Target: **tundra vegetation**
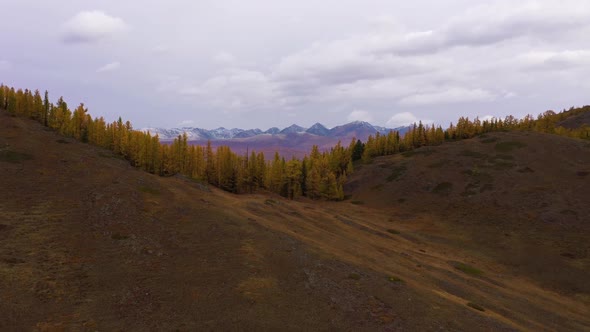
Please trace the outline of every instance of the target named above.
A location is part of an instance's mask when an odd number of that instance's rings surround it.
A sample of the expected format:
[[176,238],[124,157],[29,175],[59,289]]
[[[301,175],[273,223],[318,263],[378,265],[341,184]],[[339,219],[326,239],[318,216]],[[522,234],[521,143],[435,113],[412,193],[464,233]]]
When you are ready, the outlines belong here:
[[[188,144],[187,134],[180,135],[170,144],[161,144],[157,135],[133,129],[131,122],[120,119],[108,124],[103,117],[92,117],[82,102],[72,111],[62,96],[55,103],[50,102],[47,90],[42,97],[39,90],[18,89],[0,84],[0,108],[6,109],[10,114],[34,119],[64,136],[111,150],[115,155],[126,159],[135,167],[151,173],[166,176],[178,174],[215,186],[232,193],[252,193],[262,189],[292,199],[303,196],[313,199],[344,200],[343,184],[358,162],[369,163],[375,157],[403,153],[405,157],[415,154],[415,149],[425,146],[436,146],[445,142],[472,138],[489,132],[510,131],[534,131],[590,140],[590,126],[586,125],[576,128],[565,128],[558,123],[590,110],[590,106],[565,110],[559,113],[547,111],[535,117],[528,115],[521,119],[509,116],[504,119],[479,120],[462,117],[455,124],[451,123],[447,129],[435,125],[413,124],[408,132],[402,136],[396,131],[390,131],[387,135],[377,134],[368,138],[365,143],[354,138],[347,147],[339,143],[328,151],[320,151],[316,145],[302,160],[294,158],[287,160],[276,152],[270,160],[262,153],[253,151],[240,156],[226,146],[221,146],[214,150],[210,143],[205,146]],[[495,145],[497,152],[507,152],[522,147],[516,142],[502,142]],[[404,172],[402,167],[394,170],[388,181],[396,180]],[[12,160],[24,157],[3,152],[2,158]],[[477,159],[482,156],[465,153]],[[447,191],[446,186],[439,191]],[[493,143],[484,139],[484,143]]]

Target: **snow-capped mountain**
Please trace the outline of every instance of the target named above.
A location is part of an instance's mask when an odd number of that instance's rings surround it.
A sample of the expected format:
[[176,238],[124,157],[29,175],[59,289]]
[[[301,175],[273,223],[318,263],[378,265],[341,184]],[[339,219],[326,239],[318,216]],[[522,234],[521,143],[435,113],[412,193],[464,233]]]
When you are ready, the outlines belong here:
[[321,124],[320,123],[316,123],[311,127],[306,130],[307,133],[322,136],[328,136],[330,132],[330,130]]
[[304,132],[306,131],[306,128],[294,124],[280,131],[280,134],[288,134]]
[[274,135],[279,134],[281,130],[277,127],[273,127],[271,128],[270,128],[263,133],[266,134],[270,134]]
[[315,124],[309,128],[305,128],[294,124],[281,130],[277,127],[273,127],[265,131],[258,129],[250,129],[246,130],[238,128],[227,129],[223,127],[210,130],[200,128],[186,127],[166,129],[164,128],[145,128],[141,131],[148,131],[153,134],[158,134],[160,140],[165,141],[172,140],[186,133],[189,141],[246,139],[265,134],[275,136],[285,136],[297,134],[309,135],[322,137],[343,138],[350,138],[355,137],[364,140],[370,135],[374,135],[375,133],[386,134],[392,130],[396,130],[403,134],[407,131],[408,127],[401,127],[393,129],[371,125],[370,123],[361,121],[356,121],[329,129],[320,123]]

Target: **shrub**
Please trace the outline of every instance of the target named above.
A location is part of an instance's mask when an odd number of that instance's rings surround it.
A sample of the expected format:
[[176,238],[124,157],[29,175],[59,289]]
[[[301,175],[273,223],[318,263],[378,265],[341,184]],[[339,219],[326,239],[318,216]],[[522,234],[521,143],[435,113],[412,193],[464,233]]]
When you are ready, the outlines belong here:
[[480,270],[470,265],[463,263],[457,262],[453,264],[454,268],[466,274],[476,276],[483,274],[484,273]]
[[2,161],[10,163],[19,163],[23,161],[33,159],[31,155],[24,153],[17,152],[8,150],[0,150],[0,161]]
[[449,194],[452,190],[453,186],[453,184],[449,182],[441,182],[443,183],[439,183],[437,186],[436,185],[432,191],[433,193],[445,195]]
[[129,236],[128,235],[124,235],[117,233],[113,233],[115,234],[112,234],[111,238],[115,240],[125,240],[129,238]]
[[160,193],[161,192],[157,189],[151,187],[145,186],[140,186],[139,189],[142,192],[154,195],[159,195]]
[[404,174],[407,169],[408,168],[404,165],[400,165],[400,166],[395,167],[392,169],[392,173],[388,176],[386,180],[389,182],[396,180]]
[[359,274],[355,273],[351,273],[348,275],[348,279],[356,280],[360,280],[361,278],[361,276]]
[[487,155],[481,153],[469,150],[464,150],[459,154],[462,156],[464,156],[474,158],[482,159],[488,156],[485,156]]
[[495,147],[496,151],[503,152],[510,152],[515,149],[522,148],[526,146],[524,143],[516,141],[509,141],[505,142],[501,142],[496,144]]
[[388,277],[388,281],[389,281],[393,283],[403,283],[404,281],[400,278],[396,276],[390,276]]
[[485,311],[485,309],[481,306],[477,304],[470,302],[466,304],[468,305],[466,306],[468,306],[479,311]]
[[493,143],[498,141],[498,138],[486,138],[479,141],[482,143],[485,144]]

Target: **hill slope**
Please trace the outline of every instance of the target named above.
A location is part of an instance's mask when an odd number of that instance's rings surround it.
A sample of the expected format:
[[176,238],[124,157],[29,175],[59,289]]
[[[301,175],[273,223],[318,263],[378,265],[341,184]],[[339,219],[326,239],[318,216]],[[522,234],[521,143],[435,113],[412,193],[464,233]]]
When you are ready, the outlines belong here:
[[431,241],[463,249],[465,254],[492,260],[501,264],[498,272],[512,277],[525,278],[532,284],[543,289],[540,293],[553,292],[580,302],[577,306],[589,314],[590,294],[590,245],[587,240],[590,229],[590,198],[587,193],[590,185],[590,142],[537,133],[512,132],[488,134],[479,138],[446,144],[442,146],[422,148],[411,152],[394,156],[378,158],[370,165],[364,165],[351,177],[346,189],[355,201],[361,201],[371,208],[390,211],[394,220],[415,231],[428,233],[427,238]]
[[[531,231],[531,242],[520,241],[527,227],[514,227],[506,222],[485,226],[485,220],[460,223],[454,218],[464,214],[462,221],[478,215],[475,208],[465,210],[467,198],[482,199],[478,206],[486,205],[480,195],[465,198],[451,191],[439,208],[434,204],[442,199],[437,195],[412,189],[403,205],[391,204],[400,190],[396,181],[386,182],[401,155],[382,159],[361,168],[350,181],[355,203],[362,199],[366,206],[342,202],[288,201],[268,194],[235,196],[180,177],[161,178],[137,170],[105,150],[61,138],[34,122],[11,117],[0,111],[0,233],[0,330],[60,329],[73,330],[237,330],[581,330],[590,328],[587,285],[580,282],[588,277],[588,260],[581,242],[587,197],[578,195],[580,187],[561,193],[562,187],[552,188],[554,195],[569,201],[559,204],[569,207],[567,227],[553,221]],[[541,266],[517,268],[502,260],[503,248],[494,249],[492,243],[505,238],[504,231],[510,234],[512,256],[540,260],[536,251],[547,237],[563,244],[566,249],[551,245],[547,261],[577,277],[563,276],[560,271]],[[567,140],[559,151],[564,158],[564,169],[580,172],[561,177],[564,184],[585,183],[584,143]],[[443,156],[456,145],[450,144],[435,148],[431,155],[415,154],[407,160],[415,163],[399,182],[426,181],[419,159]],[[538,175],[548,158],[541,156],[528,166]],[[490,232],[481,248],[475,234],[479,226]],[[521,213],[520,204],[506,206],[503,213]],[[472,139],[464,144],[487,145]],[[409,178],[413,170],[423,178]],[[522,195],[537,195],[534,189]],[[433,205],[421,206],[422,199]]]

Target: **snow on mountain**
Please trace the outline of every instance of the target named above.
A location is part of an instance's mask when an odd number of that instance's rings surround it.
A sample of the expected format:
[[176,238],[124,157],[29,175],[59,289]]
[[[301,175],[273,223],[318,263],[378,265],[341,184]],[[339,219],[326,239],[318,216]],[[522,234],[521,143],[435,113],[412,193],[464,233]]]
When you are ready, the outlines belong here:
[[330,131],[330,130],[326,128],[326,127],[319,123],[316,123],[308,129],[306,131],[307,133],[316,135],[321,136],[328,136]]
[[168,129],[162,128],[145,128],[140,130],[145,132],[149,131],[153,135],[158,134],[161,141],[170,141],[186,133],[189,141],[245,139],[258,136],[263,134],[272,135],[306,134],[326,137],[349,138],[355,137],[364,140],[370,135],[374,135],[375,133],[386,134],[392,130],[396,130],[403,134],[408,130],[408,127],[401,127],[393,129],[371,125],[370,123],[362,121],[355,121],[329,129],[320,123],[315,124],[309,128],[305,128],[294,124],[281,130],[275,126],[265,131],[258,129],[250,129],[246,130],[237,128],[228,129],[221,127],[210,130],[199,128],[190,127],[172,128]]
[[248,130],[244,130],[234,135],[232,138],[246,138],[256,136],[264,133],[259,129],[250,129]]
[[294,124],[280,131],[280,134],[287,134],[305,132],[306,130],[306,128]]
[[270,134],[274,135],[279,134],[281,130],[277,127],[274,127],[270,128],[266,131],[265,130],[264,134]]

